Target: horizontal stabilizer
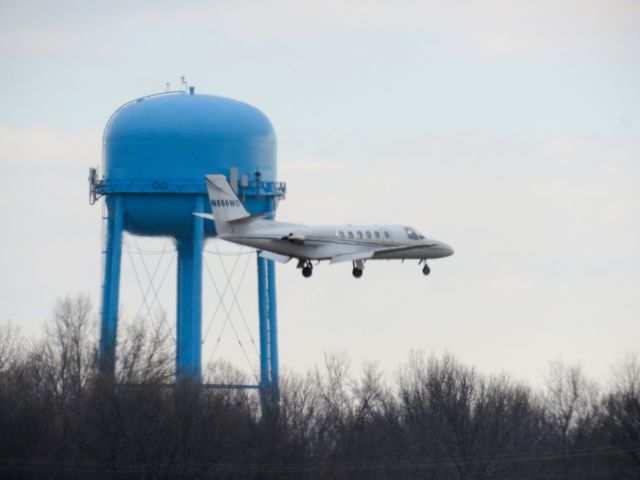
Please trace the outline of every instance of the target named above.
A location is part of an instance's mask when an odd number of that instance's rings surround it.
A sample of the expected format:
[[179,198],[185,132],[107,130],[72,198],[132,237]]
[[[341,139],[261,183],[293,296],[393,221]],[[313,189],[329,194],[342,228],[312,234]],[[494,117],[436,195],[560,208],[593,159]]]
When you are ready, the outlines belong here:
[[266,259],[275,261],[279,263],[287,263],[291,258],[291,257],[284,255],[282,255],[267,251],[261,251],[258,255],[261,257]]
[[374,251],[365,251],[361,252],[346,254],[337,255],[331,258],[330,262],[331,264],[345,262],[361,260],[372,258],[374,254]]
[[203,218],[209,220],[214,221],[214,216],[211,214],[199,213],[193,212],[192,214],[195,216]]

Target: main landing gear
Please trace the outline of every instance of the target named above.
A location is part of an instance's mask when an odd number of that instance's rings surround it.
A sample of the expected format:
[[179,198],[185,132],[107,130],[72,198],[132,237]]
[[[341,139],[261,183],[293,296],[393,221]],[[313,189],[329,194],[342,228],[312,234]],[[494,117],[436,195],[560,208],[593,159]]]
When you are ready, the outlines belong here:
[[353,268],[352,273],[355,278],[359,278],[362,276],[364,267],[364,262],[361,260],[357,260],[353,262]]
[[312,264],[310,260],[301,260],[303,259],[299,260],[297,268],[301,268],[303,277],[307,278],[311,277],[313,272],[313,268]]

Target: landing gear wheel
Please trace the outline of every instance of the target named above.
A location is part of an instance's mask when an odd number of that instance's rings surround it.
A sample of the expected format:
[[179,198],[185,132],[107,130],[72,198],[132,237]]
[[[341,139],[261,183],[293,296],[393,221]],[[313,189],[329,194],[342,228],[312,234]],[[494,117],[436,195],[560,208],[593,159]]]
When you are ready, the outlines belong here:
[[425,276],[430,274],[430,270],[429,266],[425,263],[424,268],[423,266],[422,272]]
[[355,278],[359,278],[362,276],[363,272],[363,270],[359,268],[355,267],[354,267],[352,271],[352,273]]
[[306,266],[302,268],[302,273],[303,277],[308,278],[312,276],[313,270],[311,266]]

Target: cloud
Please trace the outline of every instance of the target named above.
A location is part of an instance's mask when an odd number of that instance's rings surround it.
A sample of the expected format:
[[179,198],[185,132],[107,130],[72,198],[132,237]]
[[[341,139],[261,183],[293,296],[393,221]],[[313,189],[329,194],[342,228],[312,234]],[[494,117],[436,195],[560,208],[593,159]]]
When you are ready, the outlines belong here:
[[279,164],[278,169],[281,175],[285,175],[295,173],[324,174],[328,174],[338,172],[349,167],[348,163],[338,163],[334,161],[325,161],[303,160],[304,161],[288,162]]
[[490,0],[453,2],[406,0],[358,0],[346,2],[338,0],[275,0],[269,1],[209,2],[201,1],[181,2],[90,3],[79,5],[74,2],[52,4],[42,1],[7,3],[0,9],[0,48],[6,53],[46,53],[91,50],[95,54],[119,53],[124,45],[145,43],[151,32],[162,45],[170,45],[181,32],[198,32],[199,40],[189,48],[199,48],[221,32],[244,41],[254,39],[309,40],[340,44],[355,36],[372,35],[391,39],[398,36],[425,34],[421,42],[442,41],[463,46],[471,51],[513,55],[536,52],[551,55],[577,54],[590,58],[629,57],[640,53],[640,27],[637,20],[640,14],[640,3],[626,0],[542,0],[535,2],[515,2],[507,0]]
[[[293,269],[280,268],[280,304],[285,319],[297,319],[282,329],[285,355],[293,342],[307,345],[307,356],[318,359],[323,348],[347,349],[357,358],[384,356],[386,365],[399,361],[412,346],[434,351],[450,350],[489,372],[505,369],[532,380],[548,359],[563,354],[564,358],[579,359],[596,375],[606,376],[606,367],[615,361],[620,352],[633,350],[639,327],[629,322],[640,312],[640,301],[635,293],[640,265],[637,246],[640,242],[640,194],[635,183],[640,176],[640,142],[628,139],[559,135],[538,139],[479,132],[461,133],[373,143],[337,175],[288,172],[288,199],[280,204],[279,219],[313,223],[403,223],[413,225],[424,233],[454,245],[455,256],[432,263],[432,277],[424,281],[413,263],[368,262],[363,283],[351,280],[347,266],[319,266],[310,283],[302,283]],[[347,147],[340,145],[325,153],[327,162],[332,161]],[[304,159],[303,145],[294,155]],[[320,329],[315,321],[323,318]]]
[[[288,182],[289,197],[281,204],[278,219],[308,223],[406,223],[455,247],[456,255],[432,264],[433,277],[425,280],[414,263],[370,262],[362,281],[352,279],[347,265],[319,266],[313,278],[304,283],[294,265],[278,266],[282,362],[305,367],[317,362],[324,350],[348,349],[355,358],[381,359],[385,365],[398,364],[412,347],[453,352],[487,370],[500,370],[508,363],[512,372],[532,379],[545,362],[561,353],[570,358],[583,359],[590,370],[614,362],[619,351],[629,350],[640,333],[630,321],[640,309],[634,289],[637,284],[640,203],[635,182],[639,175],[640,142],[632,140],[577,136],[555,136],[536,140],[477,131],[409,138],[383,138],[364,145],[355,137],[324,143],[320,155],[305,137],[285,148],[280,177]],[[68,293],[90,290],[97,304],[100,281],[100,208],[87,206],[86,168],[99,160],[101,131],[64,131],[44,127],[0,129],[0,213],[5,233],[0,258],[3,268],[0,289],[12,301],[3,301],[2,318],[12,318],[34,333],[57,297]],[[137,287],[126,255],[123,261],[123,306],[132,315],[138,306]],[[255,317],[253,264],[242,297],[250,323]],[[164,306],[173,306],[175,278],[171,273],[162,293]],[[205,284],[206,325],[215,306],[212,285]],[[150,245],[143,239],[128,239],[128,245]],[[228,354],[240,363],[245,360],[230,348]],[[214,275],[222,268],[211,258]]]
[[87,165],[98,165],[101,160],[101,154],[102,132],[94,129],[79,131],[62,131],[49,126],[9,127],[0,127],[0,144],[2,148],[0,152],[0,160],[3,170],[7,169],[33,172],[37,170],[56,175],[57,171],[75,167],[88,168]]
[[4,232],[0,257],[3,272],[0,276],[0,289],[4,296],[0,320],[14,319],[30,334],[38,331],[41,322],[49,316],[49,310],[57,298],[72,292],[96,292],[99,287],[100,245],[100,215],[97,208],[91,209],[88,204],[88,185],[86,180],[89,166],[100,162],[101,133],[96,131],[65,132],[48,127],[35,127],[17,128],[1,127],[0,132],[0,215]]

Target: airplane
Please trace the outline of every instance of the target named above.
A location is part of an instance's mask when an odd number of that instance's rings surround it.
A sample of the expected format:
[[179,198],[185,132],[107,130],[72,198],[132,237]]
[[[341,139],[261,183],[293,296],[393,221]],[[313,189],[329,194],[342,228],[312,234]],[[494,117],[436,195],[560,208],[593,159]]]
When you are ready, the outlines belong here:
[[354,277],[361,278],[366,260],[419,260],[419,264],[424,264],[422,271],[425,276],[431,272],[426,260],[447,257],[455,251],[446,243],[427,238],[411,227],[402,225],[349,225],[310,226],[281,222],[265,218],[266,214],[252,215],[248,213],[223,175],[219,174],[205,175],[208,194],[213,214],[193,213],[199,217],[214,221],[218,237],[224,240],[257,249],[261,257],[281,263],[286,263],[293,258],[298,259],[297,266],[305,278],[311,277],[313,270],[313,261],[327,261],[331,263],[352,262]]

